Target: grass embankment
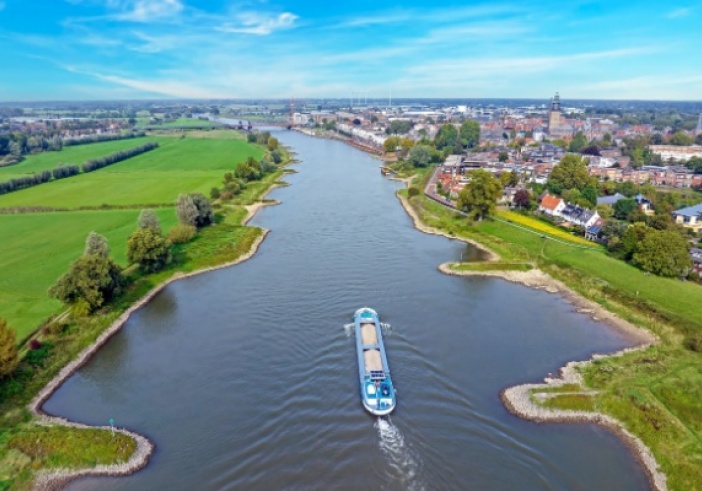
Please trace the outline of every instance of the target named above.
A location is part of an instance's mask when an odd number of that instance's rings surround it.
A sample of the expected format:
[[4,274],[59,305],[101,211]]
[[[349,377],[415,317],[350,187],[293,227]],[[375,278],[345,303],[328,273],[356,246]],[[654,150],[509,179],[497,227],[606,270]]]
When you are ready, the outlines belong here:
[[418,196],[409,201],[424,223],[454,236],[474,240],[497,252],[504,262],[533,264],[565,284],[576,292],[637,325],[647,328],[659,336],[661,342],[653,347],[619,356],[597,360],[583,368],[585,387],[568,388],[571,393],[545,399],[545,405],[550,408],[594,410],[614,417],[649,447],[666,475],[671,489],[682,490],[699,489],[702,482],[702,392],[702,354],[686,349],[683,343],[685,339],[702,333],[702,288],[696,284],[648,275],[630,265],[606,255],[602,247],[586,248],[564,244],[502,222],[488,220],[470,225],[466,218],[422,196]]
[[38,467],[45,468],[73,468],[86,465],[93,466],[109,464],[115,462],[125,462],[136,449],[135,440],[119,432],[105,439],[105,431],[96,429],[81,429],[62,427],[44,427],[29,423],[16,425],[11,431],[0,434],[6,443],[7,449],[5,458],[0,465],[0,489],[5,489],[14,482],[21,483],[23,488],[32,480],[32,471]]
[[83,174],[0,196],[0,209],[43,207],[62,209],[74,209],[83,207],[170,206],[181,192],[199,192],[208,196],[211,187],[220,185],[224,172],[233,170],[236,163],[243,162],[248,157],[259,159],[263,156],[263,150],[238,139],[218,140],[188,137],[184,138],[157,137],[159,148],[133,158],[87,174]]
[[[262,229],[240,225],[247,211],[240,205],[231,204],[221,208],[216,225],[202,229],[191,242],[173,247],[173,260],[166,269],[155,274],[144,275],[131,266],[127,271],[129,285],[118,299],[88,318],[58,317],[31,336],[41,342],[41,348],[31,351],[22,348],[25,355],[12,376],[0,380],[0,489],[29,489],[37,472],[59,468],[91,468],[96,465],[124,462],[133,452],[135,442],[128,437],[97,429],[86,430],[59,426],[38,426],[27,408],[28,404],[50,380],[85,348],[89,346],[132,305],[155,287],[176,276],[230,263],[242,257],[262,235]],[[82,253],[85,237],[89,231],[96,230],[108,236],[116,261],[124,263],[126,236],[135,229],[139,210],[111,210],[7,215],[0,215],[0,231],[10,231],[0,244],[0,284],[10,292],[23,290],[28,297],[35,295],[34,302],[27,300],[27,309],[16,313],[25,331],[31,331],[30,319],[34,316],[38,325],[50,312],[58,312],[45,294],[45,290],[65,271],[67,264]],[[161,161],[151,161],[150,167],[186,168],[199,151],[198,161],[205,162],[217,172],[219,185],[225,168],[219,168],[224,157],[229,161],[226,170],[231,170],[248,154],[262,155],[264,150],[231,138],[240,152],[222,155],[225,151],[218,141],[208,140],[215,152],[211,159],[206,145],[171,154],[170,165]],[[242,205],[259,200],[268,187],[285,172],[279,170],[267,176],[262,183],[250,183],[246,197],[240,197]],[[176,221],[172,208],[158,209],[163,229],[167,230]],[[6,317],[8,307],[3,290],[0,300],[0,316]],[[185,179],[178,192],[193,192]],[[131,160],[114,166],[135,166]],[[115,181],[131,172],[114,174]],[[248,148],[241,152],[241,143]]]

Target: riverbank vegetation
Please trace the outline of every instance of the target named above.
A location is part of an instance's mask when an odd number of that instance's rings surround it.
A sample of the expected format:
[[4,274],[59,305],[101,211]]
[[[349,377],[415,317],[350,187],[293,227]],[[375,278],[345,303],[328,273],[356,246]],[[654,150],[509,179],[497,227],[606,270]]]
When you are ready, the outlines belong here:
[[[571,388],[571,393],[549,398],[543,404],[548,408],[595,410],[616,418],[651,449],[668,478],[669,488],[680,490],[695,489],[702,480],[702,406],[698,405],[702,394],[702,311],[699,307],[700,287],[693,283],[646,274],[633,266],[606,254],[602,247],[586,247],[562,242],[502,220],[487,220],[472,222],[462,215],[425,197],[422,193],[412,193],[409,203],[423,223],[452,236],[479,242],[500,255],[509,270],[519,264],[532,264],[564,283],[578,294],[597,303],[626,320],[652,331],[660,340],[659,345],[620,356],[600,359],[582,368],[585,385]],[[453,267],[480,271],[483,266],[463,265]],[[424,178],[412,185],[423,188]],[[401,190],[400,194],[408,197],[408,190]]]
[[[106,174],[129,200],[132,173],[186,174],[190,165],[195,163],[211,174],[206,185],[222,185],[225,172],[235,172],[238,166],[257,162],[261,171],[255,179],[248,181],[236,201],[208,200],[188,178],[180,179],[178,190],[154,210],[114,209],[87,211],[0,214],[0,230],[13,230],[12,236],[0,242],[0,316],[8,319],[7,325],[18,330],[17,363],[11,361],[11,351],[0,346],[0,355],[14,365],[0,381],[0,489],[28,489],[36,473],[44,469],[90,467],[102,463],[114,463],[126,460],[135,448],[133,440],[123,435],[113,436],[109,431],[76,429],[59,426],[39,427],[26,407],[39,391],[84,348],[90,345],[131,306],[155,287],[181,275],[230,263],[245,255],[263,234],[261,229],[243,226],[244,206],[256,202],[284,172],[279,165],[260,164],[260,159],[267,155],[267,162],[273,161],[266,145],[250,145],[240,138],[201,141],[189,135],[184,138],[172,138],[163,145],[174,150],[165,153],[171,158],[164,162],[152,156],[140,163],[132,162],[147,156],[141,155],[90,174],[95,176]],[[46,292],[53,283],[52,293],[67,306],[62,308],[57,300],[50,300]],[[290,160],[284,148],[277,148],[283,165]],[[165,198],[168,194],[154,185],[154,193]],[[78,209],[85,204],[78,195],[73,202]],[[69,186],[70,178],[52,184]],[[102,262],[87,268],[80,266],[86,262]],[[15,194],[19,196],[34,190],[23,190]],[[13,300],[18,300],[22,307],[17,309]]]

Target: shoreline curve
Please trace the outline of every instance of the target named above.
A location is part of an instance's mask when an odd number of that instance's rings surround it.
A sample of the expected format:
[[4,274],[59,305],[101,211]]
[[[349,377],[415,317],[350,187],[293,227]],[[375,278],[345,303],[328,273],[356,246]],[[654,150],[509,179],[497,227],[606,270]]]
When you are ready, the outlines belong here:
[[[649,447],[639,438],[628,431],[620,421],[612,417],[598,412],[552,409],[540,406],[532,402],[530,390],[557,387],[568,384],[575,384],[585,389],[578,367],[586,366],[599,359],[620,356],[635,351],[643,350],[658,342],[658,338],[652,333],[627,321],[594,302],[580,295],[564,284],[539,269],[527,271],[458,271],[450,269],[450,263],[445,263],[438,266],[439,271],[447,275],[464,276],[496,277],[532,288],[544,290],[550,293],[560,293],[563,298],[576,307],[579,313],[590,314],[593,320],[603,323],[624,334],[632,340],[634,346],[609,354],[593,354],[589,360],[569,362],[559,370],[558,377],[546,377],[543,383],[522,384],[504,389],[500,394],[500,398],[508,411],[517,417],[539,423],[594,423],[610,431],[628,447],[637,461],[641,464],[652,488],[656,491],[668,491],[667,480]],[[442,231],[424,224],[406,198],[397,194],[402,206],[411,218],[416,229],[424,233],[443,236],[452,239],[461,240],[477,247],[489,254],[491,261],[499,260],[500,256],[476,241],[451,236]]]
[[[132,314],[144,306],[169,285],[180,280],[205,273],[230,267],[241,263],[253,257],[269,233],[268,229],[262,229],[261,235],[253,242],[249,251],[233,261],[201,269],[187,273],[177,272],[171,277],[153,288],[125,311],[106,329],[98,337],[93,343],[85,348],[50,381],[35,397],[28,406],[31,413],[38,419],[37,424],[47,426],[60,425],[74,428],[111,430],[110,426],[93,426],[75,422],[63,417],[51,415],[43,411],[42,406],[72,375],[89,361],[127,322]],[[116,431],[133,438],[137,443],[137,448],[127,462],[118,464],[100,465],[92,468],[74,469],[55,469],[40,472],[34,482],[32,489],[39,491],[52,491],[60,489],[74,479],[90,476],[103,477],[127,476],[132,474],[146,466],[155,449],[155,444],[144,436],[127,429],[115,427]]]

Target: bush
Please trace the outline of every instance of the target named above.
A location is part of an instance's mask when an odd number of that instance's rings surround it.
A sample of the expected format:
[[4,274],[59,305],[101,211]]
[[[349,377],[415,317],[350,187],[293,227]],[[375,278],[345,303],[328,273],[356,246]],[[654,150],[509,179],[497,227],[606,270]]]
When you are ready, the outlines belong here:
[[[191,225],[187,225],[179,224],[174,227],[170,230],[168,234],[168,238],[173,244],[177,244],[186,243],[193,239],[197,233],[197,229]],[[222,196],[225,194],[224,192]]]
[[210,198],[213,199],[217,199],[219,198],[221,194],[219,189],[215,187],[212,187],[210,193]]
[[42,343],[37,339],[33,338],[34,339],[31,339],[28,345],[29,349],[33,351],[40,349],[42,347]]
[[160,232],[151,228],[144,228],[138,230],[131,235],[127,242],[127,255],[130,263],[137,263],[142,271],[149,273],[161,270],[170,260],[170,241],[162,236]]
[[229,190],[225,190],[225,191],[221,193],[220,197],[221,201],[227,201],[233,198],[233,193]]
[[420,194],[420,190],[418,188],[414,187],[410,187],[408,190],[408,197],[411,198],[419,195]]

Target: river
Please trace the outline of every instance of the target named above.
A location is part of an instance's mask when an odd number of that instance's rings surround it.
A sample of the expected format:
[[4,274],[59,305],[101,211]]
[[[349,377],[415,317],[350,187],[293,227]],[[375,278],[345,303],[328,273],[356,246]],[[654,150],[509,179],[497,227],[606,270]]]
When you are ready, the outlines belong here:
[[[291,186],[274,190],[270,195],[283,204],[261,210],[251,223],[272,230],[254,258],[238,266],[193,277],[170,285],[149,304],[135,313],[119,333],[45,403],[45,411],[85,423],[105,425],[109,419],[149,437],[158,446],[147,468],[124,478],[85,478],[73,482],[68,489],[133,490],[411,489],[474,490],[649,490],[645,474],[625,445],[609,432],[591,424],[535,424],[508,414],[498,395],[507,386],[539,380],[568,361],[587,358],[593,352],[612,352],[630,344],[623,336],[579,313],[559,297],[496,279],[447,277],[436,270],[439,263],[477,254],[462,243],[417,231],[393,194],[399,185],[380,176],[378,161],[342,143],[318,139],[283,130],[273,130],[276,137],[299,153],[298,174],[285,176]],[[398,408],[389,418],[380,420],[365,413],[360,403],[353,335],[347,327],[355,310],[363,305],[376,309],[386,324],[385,343],[398,394]]]

